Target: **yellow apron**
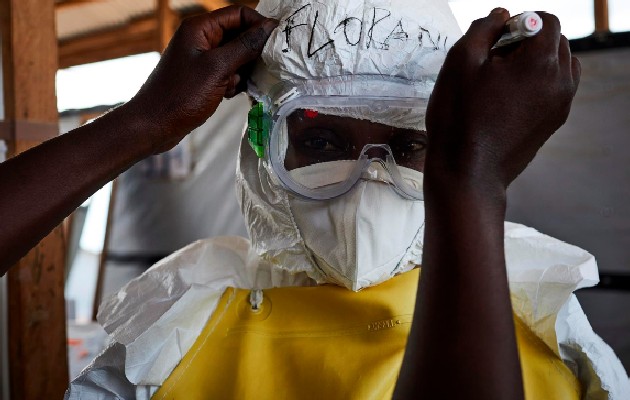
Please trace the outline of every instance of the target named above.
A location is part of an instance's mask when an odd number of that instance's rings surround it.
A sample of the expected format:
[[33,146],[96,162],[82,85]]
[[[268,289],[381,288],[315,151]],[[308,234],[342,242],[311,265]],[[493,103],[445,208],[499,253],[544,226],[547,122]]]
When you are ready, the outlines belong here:
[[[152,399],[387,399],[391,398],[400,368],[413,315],[419,271],[417,269],[396,277],[376,287],[363,290],[357,293],[334,286],[278,288],[265,290],[261,310],[253,313],[249,300],[250,290],[227,289],[213,314],[195,343]],[[516,317],[516,331],[527,399],[580,399],[580,386],[578,380],[558,357]]]

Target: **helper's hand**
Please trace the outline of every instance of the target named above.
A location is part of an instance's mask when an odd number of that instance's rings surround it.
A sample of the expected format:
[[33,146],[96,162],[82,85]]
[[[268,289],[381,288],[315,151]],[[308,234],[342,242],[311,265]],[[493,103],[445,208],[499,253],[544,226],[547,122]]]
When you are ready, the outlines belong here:
[[509,15],[506,10],[496,9],[487,17],[475,21],[467,32],[450,50],[429,103],[427,122],[429,137],[426,173],[441,171],[471,178],[477,183],[500,184],[505,189],[524,169],[547,139],[566,121],[580,78],[580,65],[578,60],[571,56],[568,40],[561,35],[559,20],[551,14],[541,13],[545,26],[538,35],[499,51],[490,49],[501,35]]
[[524,168],[543,144],[566,120],[580,75],[579,63],[571,57],[567,40],[561,36],[559,22],[553,15],[542,14],[544,26],[539,34],[507,49],[492,51],[492,46],[499,38],[509,17],[507,11],[500,9],[473,24],[467,33],[449,52],[430,100],[427,118],[428,146],[425,167],[425,228],[422,269],[412,327],[395,395],[396,399],[425,398],[524,399],[521,369],[518,357],[504,254],[504,224],[507,187]]
[[215,110],[224,96],[232,96],[242,89],[247,79],[246,72],[247,66],[258,58],[270,33],[277,25],[276,21],[264,18],[251,9],[234,6],[184,21],[174,36],[157,67],[135,97],[126,104],[88,124],[46,142],[5,162],[0,165],[0,188],[11,195],[0,199],[0,274],[1,275],[96,190],[138,161],[154,153],[168,150],[193,129],[203,123]]
[[252,9],[241,6],[230,6],[208,14],[197,16],[184,20],[176,32],[155,69],[135,97],[128,103],[127,108],[133,113],[145,116],[151,123],[151,139],[155,154],[169,149],[179,142],[186,134],[203,123],[216,109],[224,97],[232,97],[244,89],[248,77],[247,72],[252,63],[259,57],[270,34],[277,26],[277,21],[263,17]]

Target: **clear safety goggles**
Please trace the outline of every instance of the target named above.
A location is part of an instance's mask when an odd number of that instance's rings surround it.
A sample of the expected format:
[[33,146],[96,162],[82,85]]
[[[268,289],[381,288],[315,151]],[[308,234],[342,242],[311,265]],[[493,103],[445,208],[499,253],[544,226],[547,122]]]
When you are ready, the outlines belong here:
[[[250,144],[285,188],[301,197],[317,200],[331,199],[347,193],[359,180],[372,180],[389,184],[402,197],[415,200],[422,200],[423,167],[427,140],[424,124],[428,93],[426,87],[419,88],[408,83],[393,79],[386,89],[409,94],[414,97],[384,96],[383,78],[369,82],[364,79],[359,83],[364,94],[357,96],[355,87],[348,90],[348,81],[333,81],[324,83],[330,85],[345,85],[342,89],[326,87],[319,93],[310,86],[308,94],[302,94],[295,86],[287,88],[276,100],[259,103],[250,110],[248,132]],[[364,91],[374,82],[373,95],[367,95]],[[419,95],[420,88],[423,96]]]

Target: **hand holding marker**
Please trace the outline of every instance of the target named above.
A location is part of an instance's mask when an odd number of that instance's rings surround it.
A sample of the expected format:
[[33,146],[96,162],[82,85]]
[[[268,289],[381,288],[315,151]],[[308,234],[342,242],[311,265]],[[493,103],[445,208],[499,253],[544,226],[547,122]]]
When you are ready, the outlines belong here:
[[535,36],[543,27],[543,22],[541,17],[535,12],[524,12],[513,17],[508,20],[505,26],[505,32],[494,46],[494,48],[502,47],[512,43],[520,41],[526,38]]

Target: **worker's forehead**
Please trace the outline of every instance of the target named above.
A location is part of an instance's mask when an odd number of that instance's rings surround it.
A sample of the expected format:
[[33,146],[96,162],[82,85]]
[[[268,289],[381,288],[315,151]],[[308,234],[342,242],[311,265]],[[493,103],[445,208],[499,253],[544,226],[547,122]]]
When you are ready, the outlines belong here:
[[419,132],[423,130],[416,129],[397,127],[391,124],[383,123],[370,120],[368,115],[363,118],[358,118],[349,116],[329,114],[311,109],[298,109],[293,112],[287,117],[287,121],[290,133],[311,128],[319,128],[338,129],[339,133],[351,135],[350,134],[359,133],[366,136],[378,132],[387,132],[400,131]]

